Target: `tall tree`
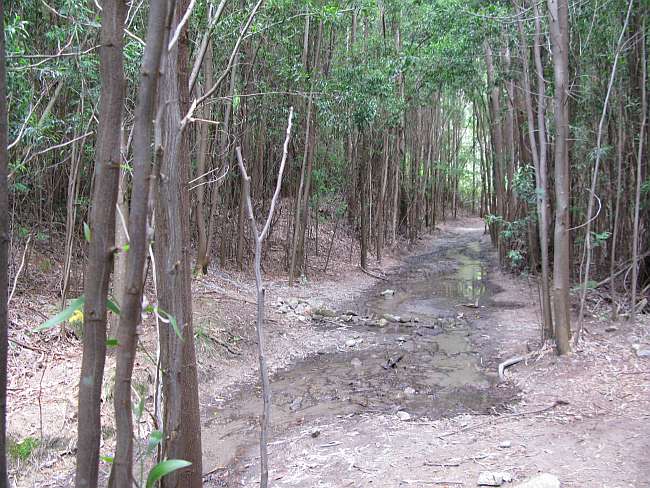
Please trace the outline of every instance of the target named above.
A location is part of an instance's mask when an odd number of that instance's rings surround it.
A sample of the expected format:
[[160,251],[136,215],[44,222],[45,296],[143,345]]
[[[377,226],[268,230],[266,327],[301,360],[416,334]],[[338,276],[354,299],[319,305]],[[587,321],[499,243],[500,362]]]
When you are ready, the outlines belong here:
[[97,487],[101,428],[100,405],[106,351],[107,307],[109,283],[114,253],[115,213],[121,158],[121,128],[125,89],[125,79],[123,65],[123,40],[126,5],[125,0],[111,0],[103,3],[100,48],[101,97],[99,111],[99,124],[95,157],[95,181],[90,213],[90,240],[85,275],[85,290],[83,352],[78,402],[78,426],[77,459],[75,484],[77,488]]
[[149,15],[145,52],[143,57],[134,126],[134,148],[132,194],[129,216],[129,234],[130,238],[124,289],[117,332],[118,350],[116,361],[115,388],[114,400],[116,424],[116,446],[110,481],[110,486],[115,488],[132,486],[133,467],[133,427],[131,394],[132,396],[132,376],[137,344],[137,327],[141,320],[145,262],[147,246],[147,222],[152,155],[151,144],[158,75],[165,36],[165,27],[169,2],[164,0],[151,4]]
[[555,91],[554,97],[555,133],[554,169],[556,205],[554,236],[553,275],[554,313],[555,335],[558,353],[565,354],[570,351],[570,300],[569,296],[571,263],[570,262],[570,216],[569,211],[570,197],[569,150],[569,45],[568,0],[548,0],[550,35],[552,50]]
[[188,0],[181,0],[176,3],[170,33],[180,29],[178,40],[168,51],[163,62],[159,90],[161,145],[162,153],[156,210],[155,249],[159,313],[168,319],[160,323],[161,366],[163,377],[163,458],[183,459],[193,463],[189,468],[173,473],[162,481],[162,488],[200,488],[202,484],[202,461],[197,372],[192,321],[188,175],[190,164],[188,137],[190,132],[182,129],[181,121],[189,106],[188,73],[188,46],[187,25],[178,27],[189,4]]
[[[8,164],[7,135],[7,109],[5,37],[4,30],[0,35],[0,486],[8,487],[6,436],[7,397],[8,321],[8,305],[7,301],[8,289],[8,253],[9,235],[7,173]],[[0,25],[4,25],[4,2],[0,2]]]

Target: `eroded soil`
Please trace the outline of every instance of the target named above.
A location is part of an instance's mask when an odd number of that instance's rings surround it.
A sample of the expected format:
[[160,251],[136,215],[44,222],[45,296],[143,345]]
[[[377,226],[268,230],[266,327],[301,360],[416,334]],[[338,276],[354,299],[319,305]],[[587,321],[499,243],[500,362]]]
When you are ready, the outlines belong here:
[[[273,429],[270,445],[271,487],[324,487],[475,486],[480,471],[508,471],[517,482],[544,471],[559,476],[564,486],[585,488],[650,487],[648,410],[650,403],[648,365],[630,351],[630,342],[647,341],[646,328],[623,324],[616,336],[603,332],[608,323],[595,317],[587,326],[587,336],[577,352],[566,358],[557,358],[547,346],[540,349],[536,288],[528,282],[497,272],[480,222],[472,221],[447,228],[421,252],[401,263],[387,281],[378,284],[342,308],[353,308],[359,314],[379,317],[386,313],[419,320],[382,329],[360,325],[346,326],[338,344],[278,371],[273,378],[274,406]],[[256,412],[260,412],[259,388],[240,386],[213,408],[204,429],[206,480],[208,486],[258,486]],[[494,373],[499,361],[526,353],[527,361],[511,368],[508,382],[499,384]],[[314,334],[330,332],[334,326],[314,323]],[[396,290],[392,299],[379,295],[385,289]],[[402,356],[395,368],[385,367]]]
[[[585,339],[570,357],[557,358],[549,346],[540,344],[538,294],[535,281],[499,272],[481,221],[471,219],[448,224],[414,248],[409,258],[388,257],[373,273],[387,273],[388,281],[374,279],[355,267],[358,251],[351,240],[336,241],[328,273],[313,269],[308,280],[289,288],[278,258],[266,270],[267,304],[291,298],[325,304],[343,315],[318,320],[284,313],[270,305],[266,322],[267,354],[273,382],[273,415],[270,447],[271,487],[382,487],[475,486],[480,470],[509,471],[517,482],[544,470],[559,476],[565,488],[650,488],[650,363],[634,354],[632,344],[650,344],[647,316],[634,325],[595,314],[585,325]],[[205,486],[258,486],[257,415],[261,410],[254,328],[255,309],[253,281],[248,273],[218,272],[193,283],[203,431]],[[75,460],[76,392],[81,354],[79,342],[54,330],[35,340],[27,333],[56,308],[44,295],[16,295],[13,315],[9,426],[11,438],[43,437],[43,444],[30,459],[12,466],[11,478],[18,487],[71,487]],[[112,358],[108,358],[104,392],[102,456],[112,454]],[[152,367],[147,360],[136,363],[135,383],[151,392]],[[496,366],[514,355],[526,355],[527,360],[508,369],[506,383],[497,381]],[[152,354],[155,349],[155,327],[146,322],[141,331],[141,348]],[[144,448],[151,423],[146,416],[137,424]],[[384,315],[399,316],[407,323],[376,324]],[[324,256],[314,260],[316,269],[324,268]],[[396,293],[387,299],[380,294],[389,288]],[[101,464],[102,477],[107,476],[109,465]]]

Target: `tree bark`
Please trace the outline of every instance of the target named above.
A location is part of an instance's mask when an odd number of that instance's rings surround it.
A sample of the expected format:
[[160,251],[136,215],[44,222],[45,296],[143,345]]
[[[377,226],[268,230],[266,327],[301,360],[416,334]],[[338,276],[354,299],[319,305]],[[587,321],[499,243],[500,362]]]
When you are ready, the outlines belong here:
[[634,323],[636,315],[636,306],[638,279],[639,229],[639,217],[641,202],[641,186],[643,163],[645,132],[647,117],[647,66],[645,16],[642,23],[640,44],[641,46],[641,112],[641,120],[639,132],[639,140],[637,156],[636,181],[633,232],[632,261],[631,307],[630,320]]
[[568,55],[569,45],[568,16],[568,0],[548,0],[549,18],[555,85],[554,107],[555,115],[555,168],[554,172],[555,182],[556,209],[554,239],[554,258],[553,283],[555,336],[558,353],[562,355],[570,352],[570,338],[571,330],[569,289],[570,285],[570,216],[569,212],[570,198],[569,153],[569,122],[568,87],[569,67]]
[[[8,252],[9,234],[7,173],[8,169],[8,148],[7,136],[8,132],[7,109],[5,37],[4,30],[0,35],[0,486],[8,487],[6,432],[7,423],[6,419],[7,413],[7,373],[8,339],[8,305],[7,301],[8,281]],[[0,2],[0,25],[4,25],[4,2]]]
[[100,410],[102,385],[106,351],[107,303],[110,274],[112,269],[114,249],[115,212],[121,156],[120,147],[122,114],[124,103],[125,81],[123,66],[123,36],[127,2],[121,0],[104,3],[100,41],[101,98],[99,112],[99,124],[95,160],[95,180],[90,217],[91,240],[89,246],[88,260],[85,271],[85,291],[83,352],[78,399],[78,425],[77,458],[75,488],[89,488],[97,486],[101,424]]
[[132,386],[132,377],[137,345],[137,328],[141,321],[144,272],[148,242],[147,224],[152,158],[151,144],[155,104],[161,58],[166,37],[165,27],[168,16],[168,1],[152,2],[149,15],[146,43],[141,70],[137,104],[135,109],[132,195],[129,216],[129,251],[126,255],[127,265],[120,305],[121,309],[117,331],[118,346],[116,364],[114,404],[116,424],[116,445],[109,483],[110,488],[129,487],[133,485],[133,429],[131,392]]
[[[193,464],[189,467],[167,476],[161,482],[161,488],[201,488],[202,481],[201,439],[197,373],[192,320],[188,182],[189,164],[188,131],[181,131],[181,119],[188,109],[188,50],[187,27],[185,27],[178,42],[165,56],[159,88],[159,105],[162,111],[160,119],[161,123],[162,156],[156,213],[156,250],[159,312],[168,322],[161,321],[159,330],[163,379],[163,438],[162,457],[169,459],[185,459]],[[187,6],[187,0],[177,2],[171,28],[174,32]]]

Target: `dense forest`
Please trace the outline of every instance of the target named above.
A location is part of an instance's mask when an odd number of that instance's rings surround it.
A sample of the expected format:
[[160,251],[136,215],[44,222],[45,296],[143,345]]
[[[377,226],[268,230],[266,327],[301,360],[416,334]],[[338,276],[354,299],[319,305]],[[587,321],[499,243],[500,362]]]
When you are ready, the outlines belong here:
[[[539,302],[538,339],[562,356],[580,348],[586,320],[597,305],[608,320],[633,322],[650,310],[650,180],[648,174],[648,3],[643,0],[469,0],[259,0],[255,2],[219,0],[18,0],[0,5],[4,29],[0,78],[0,288],[4,289],[0,303],[0,487],[17,480],[7,433],[7,372],[16,343],[17,308],[42,285],[46,315],[25,326],[32,347],[50,349],[52,337],[63,337],[82,353],[78,380],[74,477],[59,486],[94,487],[203,487],[200,391],[193,286],[204,277],[231,271],[255,276],[256,340],[262,395],[259,483],[269,487],[268,441],[272,401],[265,345],[265,274],[298,289],[348,252],[336,243],[349,241],[350,264],[381,283],[385,259],[399,249],[415,249],[443,223],[472,215],[482,218],[502,269],[535,282]],[[153,362],[152,394],[138,394],[134,371],[143,360]],[[153,348],[142,348],[142,323],[153,324]],[[114,383],[110,401],[103,390],[109,376]],[[142,431],[142,416],[152,416],[147,433]],[[76,323],[74,338],[62,332]],[[106,440],[107,421],[115,433]]]

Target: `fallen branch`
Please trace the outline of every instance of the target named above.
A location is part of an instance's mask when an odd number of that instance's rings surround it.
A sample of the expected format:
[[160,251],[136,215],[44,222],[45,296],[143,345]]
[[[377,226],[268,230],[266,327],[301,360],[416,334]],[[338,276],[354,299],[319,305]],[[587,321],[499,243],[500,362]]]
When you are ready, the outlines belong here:
[[505,381],[506,379],[504,373],[505,373],[505,369],[509,367],[519,363],[525,360],[525,356],[517,356],[509,359],[503,362],[498,365],[498,374],[501,381]]
[[379,275],[373,273],[362,267],[359,268],[365,273],[374,278],[386,281],[390,281],[388,279]]
[[559,406],[567,405],[570,403],[565,400],[556,400],[552,405],[535,410],[508,414],[492,418],[486,421],[473,425],[464,427],[455,431],[442,434],[437,436],[440,440],[457,434],[482,427],[497,421],[530,415],[540,414],[551,410]]

